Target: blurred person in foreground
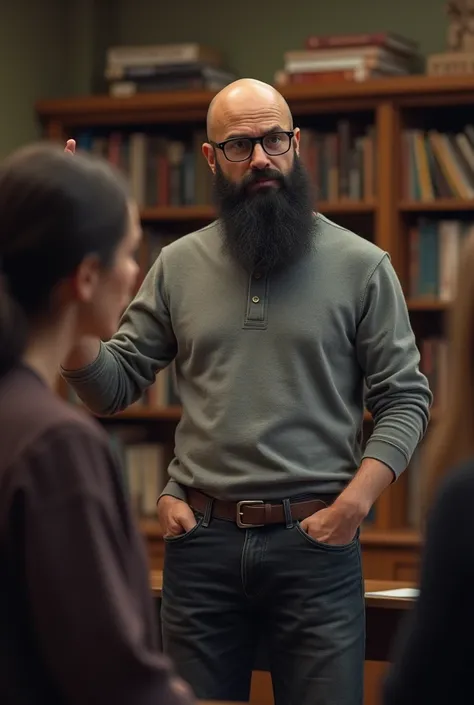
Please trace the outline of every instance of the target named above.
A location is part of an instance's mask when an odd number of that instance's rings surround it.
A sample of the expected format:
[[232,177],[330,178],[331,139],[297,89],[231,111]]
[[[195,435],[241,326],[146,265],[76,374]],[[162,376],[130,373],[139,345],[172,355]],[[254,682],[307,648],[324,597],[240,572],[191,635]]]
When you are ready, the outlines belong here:
[[[132,404],[154,381],[157,372],[174,362],[182,405],[169,481],[157,504],[165,539],[162,615],[164,648],[197,696],[204,699],[248,700],[255,646],[262,637],[268,645],[276,705],[362,705],[365,640],[364,596],[359,528],[375,500],[403,471],[427,427],[431,397],[426,378],[418,370],[419,357],[401,286],[386,252],[315,212],[309,177],[299,157],[300,132],[283,97],[272,86],[244,78],[218,92],[209,108],[203,153],[213,174],[218,220],[164,247],[122,320],[118,332],[108,341],[88,340],[64,362],[63,375],[90,409],[110,415]],[[363,453],[360,446],[365,401],[374,418],[374,430]]]
[[392,665],[385,683],[383,705],[445,705],[471,702],[472,692],[473,649],[471,642],[474,626],[474,403],[474,236],[465,241],[462,252],[457,295],[450,310],[448,392],[445,407],[439,408],[423,454],[425,519],[419,597],[401,630],[394,648]]
[[167,658],[157,650],[148,573],[142,541],[134,525],[117,464],[111,452],[107,435],[96,420],[61,400],[55,391],[60,363],[84,336],[109,337],[115,330],[124,307],[128,303],[137,274],[135,255],[141,233],[135,210],[122,180],[104,163],[87,156],[72,158],[52,145],[32,145],[17,151],[0,165],[0,704],[5,705],[188,705],[193,702],[188,688],[177,678]]

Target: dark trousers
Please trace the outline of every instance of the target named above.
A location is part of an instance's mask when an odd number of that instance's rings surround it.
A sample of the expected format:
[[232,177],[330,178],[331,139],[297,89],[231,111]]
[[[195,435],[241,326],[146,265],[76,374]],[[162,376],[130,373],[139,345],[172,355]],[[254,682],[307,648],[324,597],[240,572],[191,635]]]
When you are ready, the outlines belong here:
[[336,547],[318,543],[308,536],[297,523],[290,520],[284,525],[244,529],[231,522],[209,517],[209,510],[205,516],[197,515],[198,525],[187,533],[175,538],[166,539],[161,616],[164,648],[180,674],[192,687],[197,698],[209,700],[248,701],[256,648],[263,635],[268,653],[276,705],[362,705],[365,646],[365,620],[363,583],[359,536],[346,546]]

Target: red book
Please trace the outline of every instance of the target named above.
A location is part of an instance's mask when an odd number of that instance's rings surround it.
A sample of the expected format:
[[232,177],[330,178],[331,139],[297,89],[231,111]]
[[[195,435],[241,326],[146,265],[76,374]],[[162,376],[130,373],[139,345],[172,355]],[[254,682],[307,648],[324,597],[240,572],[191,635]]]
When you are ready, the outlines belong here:
[[353,47],[376,46],[383,47],[406,56],[413,55],[418,52],[418,44],[414,41],[391,32],[385,31],[384,32],[352,34],[342,35],[320,35],[310,36],[305,40],[305,49],[351,48]]

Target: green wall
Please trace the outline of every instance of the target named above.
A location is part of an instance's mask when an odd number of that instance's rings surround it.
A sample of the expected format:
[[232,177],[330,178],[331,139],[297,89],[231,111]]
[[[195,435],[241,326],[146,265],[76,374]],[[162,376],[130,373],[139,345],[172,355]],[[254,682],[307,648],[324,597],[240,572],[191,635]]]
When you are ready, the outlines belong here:
[[445,0],[368,0],[292,0],[276,3],[241,0],[237,3],[224,0],[204,0],[201,4],[196,0],[178,0],[168,3],[145,0],[118,0],[117,38],[120,44],[190,41],[197,40],[220,48],[225,51],[231,67],[244,77],[252,77],[271,82],[276,69],[281,68],[285,50],[302,48],[306,36],[313,34],[361,32],[388,29],[404,34],[418,41],[424,54],[445,50],[446,23],[444,13]]
[[37,136],[36,121],[32,107],[35,100],[41,97],[50,97],[62,94],[66,91],[66,68],[64,60],[67,38],[64,32],[66,25],[66,0],[0,0],[0,97],[1,102],[0,117],[0,157],[27,141]]
[[88,94],[94,90],[103,67],[105,46],[115,40],[115,19],[117,15],[117,3],[113,0],[0,0],[0,159],[18,146],[41,137],[41,131],[34,112],[34,104],[38,99]]
[[445,0],[401,0],[395,5],[392,0],[319,0],[293,0],[280,4],[241,0],[237,4],[219,0],[175,0],[169,3],[146,0],[0,0],[0,158],[16,147],[38,137],[40,133],[34,114],[33,104],[37,99],[86,94],[101,89],[105,52],[108,45],[195,41],[219,47],[225,52],[228,65],[241,76],[250,76],[271,82],[275,71],[282,67],[284,50],[300,48],[308,34],[379,30],[386,28],[405,34],[418,41],[424,54],[445,50],[446,29]]

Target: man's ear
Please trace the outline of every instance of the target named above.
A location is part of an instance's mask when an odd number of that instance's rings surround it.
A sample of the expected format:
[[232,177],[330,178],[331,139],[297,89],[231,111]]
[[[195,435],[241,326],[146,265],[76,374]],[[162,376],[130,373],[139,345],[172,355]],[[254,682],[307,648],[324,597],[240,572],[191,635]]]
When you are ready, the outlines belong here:
[[202,153],[208,164],[213,174],[217,173],[216,172],[216,156],[214,147],[209,143],[205,142],[202,146]]
[[300,132],[300,128],[296,127],[295,129],[294,127],[294,135],[293,139],[295,147],[296,154],[299,156],[300,152],[300,138],[301,134]]

